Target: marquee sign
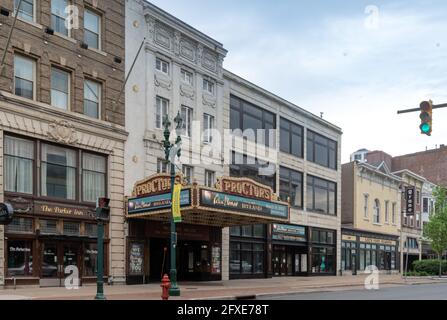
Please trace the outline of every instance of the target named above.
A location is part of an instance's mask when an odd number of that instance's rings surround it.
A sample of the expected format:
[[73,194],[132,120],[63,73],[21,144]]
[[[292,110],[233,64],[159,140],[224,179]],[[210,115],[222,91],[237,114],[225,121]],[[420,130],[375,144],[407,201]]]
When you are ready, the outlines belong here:
[[305,242],[307,241],[306,236],[306,228],[302,226],[289,225],[279,224],[273,224],[272,229],[272,239],[274,240],[289,241],[301,242]]
[[[145,195],[162,194],[160,193],[170,192],[171,188],[171,176],[168,174],[157,174],[136,183],[133,190],[133,197],[140,197]],[[176,175],[176,181],[182,181],[182,184],[185,185],[185,183],[182,179],[181,175]]]
[[[151,196],[146,196],[138,198],[128,199],[128,215],[136,214],[144,212],[148,212],[166,209],[170,209],[172,204],[171,193],[167,193]],[[191,205],[191,189],[186,189],[181,191],[180,198],[180,206],[182,207]]]
[[251,179],[223,177],[219,179],[217,184],[217,188],[223,192],[242,196],[251,198],[255,198],[269,201],[273,199],[273,192],[271,188],[259,183],[255,182]]

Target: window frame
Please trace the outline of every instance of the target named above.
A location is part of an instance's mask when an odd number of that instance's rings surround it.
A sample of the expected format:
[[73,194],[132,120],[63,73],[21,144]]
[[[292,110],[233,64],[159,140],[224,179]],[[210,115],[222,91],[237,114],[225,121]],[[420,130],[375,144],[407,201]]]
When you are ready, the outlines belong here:
[[363,194],[364,198],[364,207],[363,205],[364,211],[364,216],[362,216],[366,219],[369,219],[369,194],[365,194],[367,193]]
[[[304,158],[304,127],[293,122],[283,117],[280,117],[280,151],[300,158]],[[292,153],[294,141],[293,137],[299,137],[300,139],[301,147],[298,154]],[[282,145],[283,131],[287,131],[289,142],[288,150],[283,150]],[[294,126],[301,130],[299,133],[294,130]]]
[[[279,171],[280,182],[279,193],[280,198],[281,196],[281,183],[282,179],[284,181],[283,177],[285,177],[285,175],[281,174],[287,172],[288,174],[287,180],[288,184],[288,197],[289,195],[291,201],[290,202],[291,207],[296,208],[302,210],[303,208],[304,198],[303,200],[304,189],[303,182],[304,178],[304,174],[302,172],[295,170],[282,166],[280,166]],[[300,205],[295,205],[295,200],[297,199],[292,199],[291,194],[292,186],[295,181],[292,181],[292,174],[295,173],[299,175],[300,177],[300,182],[299,182],[301,186],[300,195],[301,201]],[[285,201],[284,198],[283,201]]]
[[[156,71],[157,71],[168,76],[170,75],[170,62],[169,62],[166,60],[159,57],[156,57],[155,66]],[[164,71],[163,70],[164,63],[166,66],[166,72]],[[158,62],[160,62],[160,70],[158,67]]]
[[389,202],[387,199],[384,203],[385,207],[385,211],[384,222],[388,224],[389,222]]
[[[37,15],[36,0],[24,0],[21,2],[25,1],[28,2],[32,2],[33,10],[32,16],[32,20],[31,20],[28,19],[22,16],[24,15],[19,13],[21,12],[18,12],[18,18],[24,21],[29,22],[36,23],[37,20],[36,13]],[[19,1],[17,0],[13,0],[14,2],[14,6],[13,15],[14,17],[17,13],[17,8],[16,4],[19,4],[15,2]],[[21,10],[23,13],[23,2],[21,5]]]
[[[66,14],[67,16],[64,17],[59,15],[55,13],[53,13],[53,1],[66,1],[64,0],[50,0],[50,24],[55,33],[61,35],[65,37],[71,37],[72,33],[70,28],[66,28],[65,25],[65,21],[66,21],[68,17],[68,14]],[[56,18],[63,19],[64,21],[64,26],[66,29],[67,30],[67,34],[62,33],[56,30],[55,26],[53,24],[53,16],[58,17]],[[71,0],[66,0],[67,4],[67,6],[71,5]]]
[[[211,144],[213,141],[213,131],[215,128],[215,116],[211,115],[207,113],[203,113],[203,127],[204,129],[202,134],[203,134],[202,142],[205,144]],[[205,124],[207,124],[207,127],[205,127]]]
[[[232,156],[231,164],[229,166],[229,172],[231,177],[235,176],[236,177],[247,177],[266,186],[271,188],[273,192],[276,192],[277,186],[276,178],[277,174],[276,169],[274,174],[270,176],[265,175],[263,176],[258,175],[252,176],[247,176],[244,171],[254,170],[258,171],[262,166],[257,158],[243,154],[233,151]],[[243,163],[236,164],[235,160],[236,158],[241,159]],[[266,183],[271,181],[272,185]],[[233,175],[232,173],[236,173],[236,170],[238,173]]]
[[[181,109],[182,123],[182,131],[181,135],[185,137],[191,138],[192,134],[192,123],[194,119],[194,112],[193,108],[190,107],[185,105],[181,105]],[[186,120],[183,113],[183,112],[185,109]]]
[[216,82],[212,80],[204,78],[203,79],[203,85],[202,87],[203,91],[213,96],[215,95],[216,89]]
[[[206,168],[205,173],[205,178],[204,185],[207,187],[213,188],[216,182],[216,172],[211,170],[207,170]],[[209,177],[210,173],[212,177],[212,180],[210,184]]]
[[[190,71],[183,68],[182,69],[181,67],[180,76],[182,83],[186,84],[190,86],[193,86],[194,80],[194,76],[193,72]],[[190,80],[191,81],[186,81],[184,75],[188,75]]]
[[[334,140],[309,129],[307,129],[306,144],[307,157],[306,155],[307,162],[308,161],[316,164],[333,170],[338,171],[338,142]],[[327,152],[327,164],[318,163],[316,159],[316,145],[326,148]],[[332,149],[334,152],[334,162],[335,167],[331,167],[331,153]],[[325,140],[325,145],[317,141],[318,139]],[[331,143],[335,144],[335,148],[330,147]],[[308,152],[310,147],[312,148],[312,152]]]
[[95,32],[85,27],[85,16],[86,12],[90,13],[90,14],[98,17],[98,35],[97,33],[98,39],[98,48],[94,48],[89,45],[89,49],[97,50],[101,51],[102,49],[102,29],[103,21],[102,23],[103,16],[102,14],[95,10],[89,7],[85,7],[84,12],[84,17],[83,22],[84,22],[83,26],[84,30],[84,35],[83,39],[84,43],[87,43],[85,37],[85,30],[86,30],[91,33],[96,34]]
[[374,200],[373,215],[373,223],[378,224],[380,224],[381,218],[380,212],[381,210],[381,206],[379,198]]
[[[84,191],[85,193],[84,184],[84,171],[92,172],[96,173],[100,173],[104,175],[104,197],[107,197],[108,193],[108,185],[107,181],[108,177],[108,172],[109,166],[108,161],[108,157],[105,155],[93,152],[80,150],[80,170],[81,180],[79,188],[80,192],[79,197],[81,202],[84,203],[96,203],[96,201],[94,202],[89,201],[84,199]],[[84,157],[87,153],[87,155],[92,155],[98,157],[102,157],[104,160],[105,169],[104,172],[99,172],[91,170],[88,170],[84,169]]]
[[[306,178],[306,189],[307,193],[306,200],[306,211],[324,215],[334,216],[338,216],[338,210],[337,206],[338,202],[337,196],[338,194],[338,188],[337,183],[332,181],[308,174]],[[327,203],[327,212],[323,212],[319,211],[315,208],[316,201],[315,196],[315,191],[316,187],[318,189],[325,190],[327,194],[326,193]],[[334,213],[329,213],[330,205],[330,192],[334,192]],[[309,187],[313,188],[312,189],[312,207],[310,207],[307,200],[309,196]],[[326,188],[320,185],[316,185],[315,180],[320,180],[321,183],[326,183],[327,187]],[[334,185],[334,190],[331,190],[331,185]],[[308,183],[312,180],[312,184]]]
[[[103,89],[103,83],[99,81],[90,79],[91,78],[84,78],[84,86],[83,107],[83,115],[84,115],[90,118],[95,119],[101,120],[102,118],[102,109]],[[86,109],[85,102],[87,99],[87,101],[95,103],[95,102],[86,98],[86,92],[85,87],[88,82],[98,85],[98,103],[97,101],[98,107],[98,117],[93,117],[87,114],[86,113]]]
[[[182,173],[183,177],[188,183],[188,185],[190,185],[194,182],[192,181],[194,178],[194,167],[187,165],[182,165]],[[186,171],[188,171],[189,169],[190,174],[190,178],[187,177]]]
[[[37,63],[36,59],[21,53],[15,52],[14,55],[14,75],[13,88],[14,95],[30,100],[35,101],[37,100]],[[16,78],[18,78],[25,81],[30,81],[30,80],[18,77],[16,74],[16,57],[20,57],[20,59],[27,60],[31,62],[32,62],[33,69],[32,71],[33,77],[32,84],[33,92],[33,96],[31,99],[27,97],[20,95],[16,94]]]
[[[51,81],[50,79],[51,85],[50,93],[51,99],[51,106],[52,106],[61,110],[71,111],[71,85],[72,81],[71,76],[72,78],[71,72],[53,65],[51,67]],[[54,89],[55,90],[59,92],[63,92],[52,88],[53,87],[52,83],[53,75],[53,70],[63,73],[67,75],[67,108],[65,109],[62,108],[53,104],[52,94]]]
[[[163,129],[163,123],[164,117],[165,115],[169,115],[170,104],[170,100],[163,97],[157,95],[156,98],[155,108],[156,108],[155,124],[155,128],[158,129]],[[163,113],[163,102],[166,102],[166,114]],[[159,114],[160,116],[160,122],[158,125],[157,120],[158,122],[157,118]],[[157,102],[160,101],[160,104]],[[158,109],[161,108],[161,110]]]

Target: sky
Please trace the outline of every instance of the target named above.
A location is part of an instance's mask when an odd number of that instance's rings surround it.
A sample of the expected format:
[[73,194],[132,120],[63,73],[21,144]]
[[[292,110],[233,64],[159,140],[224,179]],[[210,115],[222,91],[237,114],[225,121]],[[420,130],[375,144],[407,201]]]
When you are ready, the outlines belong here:
[[421,135],[419,113],[398,115],[397,111],[403,109],[418,108],[421,101],[432,99],[434,104],[447,103],[447,1],[443,0],[371,0],[367,1],[359,0],[227,0],[223,1],[207,0],[151,0],[152,3],[222,43],[229,52],[224,62],[224,68],[319,116],[322,111],[324,119],[342,128],[342,163],[348,162],[351,153],[361,148],[385,151],[393,156],[433,149],[447,143],[447,108],[433,111],[433,132],[431,137]]

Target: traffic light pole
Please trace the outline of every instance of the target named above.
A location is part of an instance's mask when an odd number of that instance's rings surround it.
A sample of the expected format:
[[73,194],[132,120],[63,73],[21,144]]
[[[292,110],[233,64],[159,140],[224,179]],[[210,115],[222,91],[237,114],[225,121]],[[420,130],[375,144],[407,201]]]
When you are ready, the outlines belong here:
[[[401,110],[397,111],[397,114],[402,114],[415,112],[419,112],[422,110],[419,108],[413,108],[415,109],[411,109]],[[433,105],[432,109],[436,109],[447,108],[447,102],[446,104],[434,105]]]
[[103,252],[104,244],[103,246],[104,228],[104,224],[102,221],[98,221],[98,225],[97,226],[98,229],[97,246],[97,292],[95,298],[95,300],[106,300],[106,298],[104,294],[104,286],[103,282],[104,276],[103,272],[104,268],[104,263],[103,259],[104,255]]

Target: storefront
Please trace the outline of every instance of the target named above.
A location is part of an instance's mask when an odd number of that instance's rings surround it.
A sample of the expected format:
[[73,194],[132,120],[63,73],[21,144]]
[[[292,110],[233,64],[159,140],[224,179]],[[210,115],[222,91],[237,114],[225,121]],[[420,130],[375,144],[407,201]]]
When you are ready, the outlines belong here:
[[386,273],[399,273],[399,241],[398,236],[364,232],[348,229],[342,229],[341,267],[343,275],[350,274],[355,275],[369,267],[374,266],[380,271]]
[[[265,226],[275,222],[287,223],[289,219],[289,205],[276,199],[271,189],[250,179],[222,177],[218,181],[215,188],[204,187],[196,184],[189,185],[182,180],[180,175],[175,179],[183,184],[180,199],[182,222],[176,224],[177,240],[176,252],[178,276],[179,280],[209,281],[222,279],[222,270],[228,270],[230,278],[253,276],[265,277],[267,260],[272,258],[266,254],[267,250],[266,236],[268,232]],[[157,174],[135,184],[132,198],[127,199],[127,216],[129,228],[127,243],[127,283],[132,284],[159,281],[163,273],[168,273],[170,268],[170,231],[171,211],[170,176],[166,174]],[[222,229],[226,227],[230,227],[231,241],[222,244]],[[222,256],[223,246],[229,246],[229,257]]]
[[303,276],[308,274],[308,250],[309,252],[306,227],[301,226],[278,224],[272,224],[272,243],[273,247],[272,260],[272,266],[273,276]]

